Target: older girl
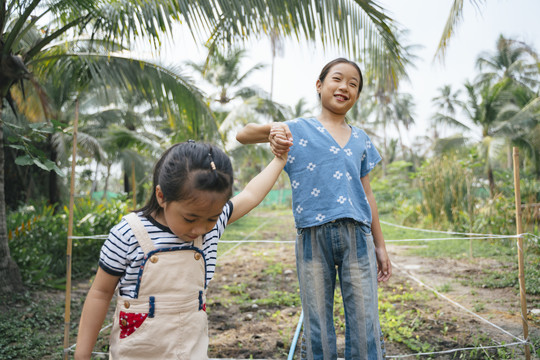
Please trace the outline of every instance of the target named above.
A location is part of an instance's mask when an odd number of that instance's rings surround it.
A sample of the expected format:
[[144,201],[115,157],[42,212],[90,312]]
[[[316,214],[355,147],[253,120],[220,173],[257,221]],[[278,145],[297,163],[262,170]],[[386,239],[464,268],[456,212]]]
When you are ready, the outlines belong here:
[[327,360],[337,358],[336,339],[333,317],[334,294],[337,274],[339,278],[345,311],[346,331],[345,359],[384,359],[384,345],[379,323],[377,293],[377,281],[387,281],[391,275],[391,267],[379,221],[376,202],[370,186],[369,173],[381,158],[367,134],[362,130],[346,122],[346,114],[359,98],[363,83],[362,74],[357,64],[344,58],[338,58],[327,64],[322,70],[316,83],[316,89],[320,99],[321,111],[317,117],[299,118],[283,123],[263,124],[249,124],[237,134],[237,140],[243,144],[270,141],[274,153],[280,154],[288,151],[288,160],[285,169],[289,176],[293,193],[293,211],[297,228],[296,257],[301,299],[304,315],[304,342],[302,349],[302,358]]

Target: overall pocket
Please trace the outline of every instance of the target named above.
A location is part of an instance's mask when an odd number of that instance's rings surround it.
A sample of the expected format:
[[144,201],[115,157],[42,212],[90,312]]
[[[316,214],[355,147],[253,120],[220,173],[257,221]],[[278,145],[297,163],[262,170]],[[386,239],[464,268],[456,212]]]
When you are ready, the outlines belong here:
[[120,311],[119,317],[118,322],[119,320],[120,334],[120,339],[124,339],[134,333],[137,329],[141,327],[141,326],[148,317],[148,313],[131,313]]

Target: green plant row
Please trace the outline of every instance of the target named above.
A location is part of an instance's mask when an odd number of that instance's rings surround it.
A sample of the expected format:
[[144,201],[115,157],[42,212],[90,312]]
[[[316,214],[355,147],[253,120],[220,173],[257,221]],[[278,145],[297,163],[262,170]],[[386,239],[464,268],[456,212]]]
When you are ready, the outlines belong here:
[[[52,206],[44,205],[23,206],[15,212],[10,213],[7,218],[8,229],[15,229],[23,223],[27,223],[31,218],[33,222],[30,228],[13,237],[9,242],[11,255],[20,268],[23,280],[28,285],[43,285],[58,288],[65,288],[67,236],[69,213],[66,206],[55,214]],[[73,236],[91,236],[107,234],[112,226],[117,223],[128,211],[127,202],[119,200],[101,203],[86,199],[78,199],[75,203],[73,215]],[[96,270],[99,253],[103,239],[74,239],[72,247],[72,278],[79,278],[90,277]]]

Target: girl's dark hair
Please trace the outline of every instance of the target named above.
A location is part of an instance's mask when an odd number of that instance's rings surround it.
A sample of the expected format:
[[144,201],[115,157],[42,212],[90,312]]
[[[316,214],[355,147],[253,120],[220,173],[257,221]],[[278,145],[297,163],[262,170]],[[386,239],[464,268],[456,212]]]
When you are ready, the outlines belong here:
[[210,144],[191,141],[175,144],[165,151],[154,167],[152,194],[145,206],[135,212],[142,211],[144,216],[149,216],[155,213],[160,213],[162,209],[157,200],[155,189],[159,185],[166,201],[180,201],[190,199],[193,195],[193,190],[208,191],[222,193],[228,199],[232,196],[233,174],[232,164],[228,156],[220,149]]
[[329,72],[332,67],[337,64],[344,63],[349,64],[355,67],[359,74],[360,78],[360,83],[358,89],[358,93],[359,95],[361,91],[363,86],[363,76],[361,71],[360,68],[356,62],[349,60],[345,58],[336,58],[325,65],[322,70],[319,76],[319,80],[323,83],[325,79]]

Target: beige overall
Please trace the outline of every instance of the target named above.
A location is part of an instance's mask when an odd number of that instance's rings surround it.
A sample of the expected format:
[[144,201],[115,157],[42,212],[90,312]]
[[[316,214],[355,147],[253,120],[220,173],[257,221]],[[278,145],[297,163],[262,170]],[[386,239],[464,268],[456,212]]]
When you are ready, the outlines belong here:
[[208,335],[205,280],[206,276],[204,255],[201,250],[202,244],[202,236],[195,240],[193,246],[187,249],[176,247],[156,250],[145,228],[134,212],[125,217],[145,254],[141,267],[137,287],[137,299],[118,297],[110,343],[110,359],[118,360],[131,359],[166,359],[203,360],[207,359]]

